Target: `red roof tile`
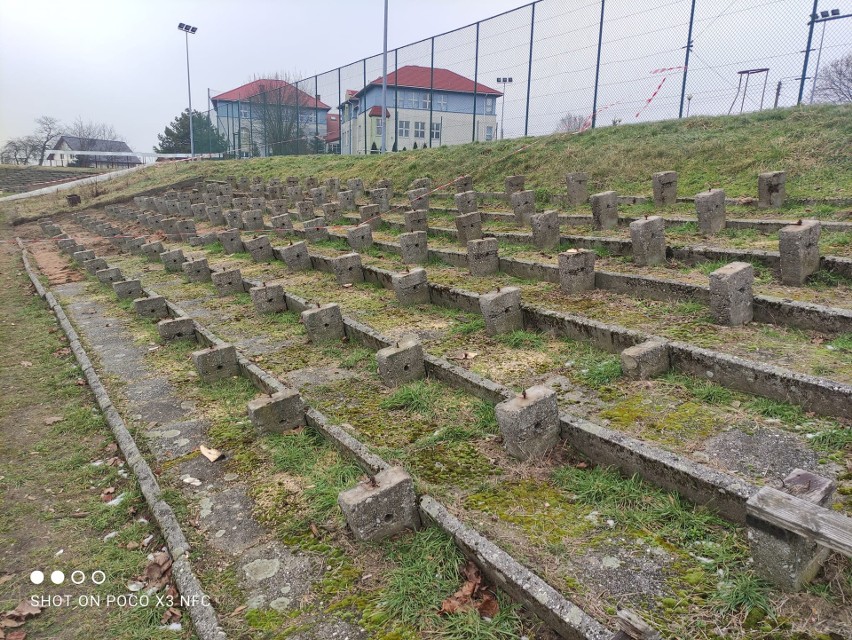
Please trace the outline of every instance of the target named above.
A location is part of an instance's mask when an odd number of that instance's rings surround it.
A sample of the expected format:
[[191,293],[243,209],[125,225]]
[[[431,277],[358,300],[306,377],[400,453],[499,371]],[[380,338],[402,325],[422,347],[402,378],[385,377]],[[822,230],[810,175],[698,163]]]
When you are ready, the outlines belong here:
[[220,101],[245,101],[265,91],[281,89],[282,93],[282,103],[296,105],[297,95],[299,106],[311,108],[328,109],[332,108],[321,101],[316,101],[313,95],[308,94],[285,81],[273,79],[258,79],[211,98],[213,102]]
[[[404,87],[430,89],[430,79],[433,90],[474,93],[474,81],[447,69],[435,68],[433,75],[430,67],[416,66],[411,65],[400,68],[395,72],[389,73],[387,77],[387,84]],[[499,97],[503,93],[476,82],[476,93],[493,95]],[[382,76],[371,82],[371,85],[382,85]]]

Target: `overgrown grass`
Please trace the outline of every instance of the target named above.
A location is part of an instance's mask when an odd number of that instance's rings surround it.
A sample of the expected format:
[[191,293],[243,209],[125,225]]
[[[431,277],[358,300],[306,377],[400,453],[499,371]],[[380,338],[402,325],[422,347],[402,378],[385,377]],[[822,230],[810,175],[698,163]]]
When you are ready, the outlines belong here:
[[433,415],[435,411],[435,406],[441,396],[441,388],[430,381],[419,380],[400,387],[380,403],[381,408],[392,410],[405,410],[409,412],[420,414],[427,417]]
[[476,316],[472,318],[460,320],[458,324],[454,325],[449,329],[450,333],[455,334],[469,335],[476,332],[481,331],[485,329],[485,322],[483,316]]
[[502,343],[512,348],[519,349],[539,349],[543,347],[544,341],[541,335],[537,333],[523,330],[516,330],[505,334],[500,334],[496,337],[497,341]]

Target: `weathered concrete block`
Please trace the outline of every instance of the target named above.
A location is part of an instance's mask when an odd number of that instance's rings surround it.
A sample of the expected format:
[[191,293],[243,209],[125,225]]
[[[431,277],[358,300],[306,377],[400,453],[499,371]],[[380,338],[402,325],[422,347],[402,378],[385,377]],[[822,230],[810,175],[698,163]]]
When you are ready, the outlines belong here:
[[567,205],[571,207],[575,207],[586,203],[589,197],[588,190],[588,174],[584,172],[572,172],[565,175],[567,190]]
[[254,209],[242,212],[242,228],[246,230],[262,230],[264,227],[263,212],[259,209]]
[[622,370],[626,378],[638,380],[650,378],[665,373],[669,368],[670,364],[668,343],[660,340],[648,340],[648,341],[635,345],[623,350],[620,355]]
[[340,208],[344,211],[353,211],[356,209],[355,200],[355,196],[354,191],[348,190],[338,192],[338,201]]
[[421,177],[413,180],[410,186],[410,189],[426,189],[427,191],[431,190],[432,186],[432,182],[431,178],[427,177]]
[[740,262],[733,262],[710,273],[710,306],[711,314],[715,322],[722,325],[735,326],[741,325],[751,322],[753,317],[753,289],[754,271],[753,267],[750,263]]
[[478,208],[476,192],[472,191],[464,191],[466,192],[456,193],[454,197],[455,205],[460,215],[476,212]]
[[91,275],[95,275],[99,271],[108,268],[108,264],[105,259],[101,258],[93,258],[89,260],[85,260],[82,264],[83,268]]
[[126,281],[113,282],[113,290],[119,300],[126,299],[135,299],[144,296],[140,280],[126,280]]
[[315,207],[313,201],[302,200],[296,203],[298,219],[302,221],[313,219],[315,216]]
[[127,238],[125,241],[125,249],[134,255],[142,255],[141,247],[148,242],[145,237],[138,237],[136,238]]
[[[747,506],[746,522],[749,545],[755,572],[782,590],[790,592],[797,591],[816,576],[828,555],[827,549],[804,537],[766,522],[749,511]],[[831,480],[801,469],[794,469],[784,480],[781,490],[819,506],[826,507],[831,501],[837,485]]]
[[593,251],[571,249],[559,254],[558,258],[560,289],[567,294],[574,294],[595,288],[595,263],[596,255]]
[[244,288],[240,269],[232,269],[219,272],[213,272],[211,275],[212,281],[220,296],[231,295],[244,292]]
[[268,202],[272,215],[275,216],[288,213],[288,201],[285,199],[274,199]]
[[650,216],[643,219],[632,221],[629,226],[631,235],[633,262],[639,266],[647,266],[664,264],[666,259],[665,220],[658,216]]
[[294,227],[290,215],[287,213],[282,213],[277,215],[272,216],[270,221],[274,230],[278,232],[292,232]]
[[511,193],[510,198],[511,203],[515,217],[516,224],[520,226],[525,226],[529,225],[531,216],[535,213],[535,195],[533,191],[528,190]]
[[149,297],[139,298],[134,300],[134,311],[141,317],[158,321],[169,316],[166,300],[161,296],[151,296]]
[[469,241],[467,245],[468,263],[470,274],[476,276],[482,276],[494,274],[499,270],[498,242],[496,238],[485,238]]
[[182,270],[188,281],[193,283],[206,282],[211,282],[211,271],[206,258],[202,258],[195,260],[187,261],[182,264]]
[[86,261],[91,260],[96,258],[94,251],[90,250],[84,250],[75,252],[72,256],[73,260],[78,264],[81,265]]
[[370,194],[374,204],[378,205],[379,214],[390,210],[390,190],[386,188],[373,188]]
[[207,205],[202,203],[191,205],[191,209],[192,213],[194,219],[200,221],[208,221]]
[[473,181],[471,175],[465,175],[456,179],[455,184],[456,189],[456,193],[462,193],[466,192],[473,191]]
[[385,178],[378,180],[375,185],[374,189],[387,189],[387,194],[389,197],[393,195],[393,189],[392,180]]
[[524,460],[541,458],[559,442],[560,428],[556,394],[552,389],[542,386],[532,386],[520,395],[496,405],[495,410],[497,422],[504,442],[504,447],[509,455]]
[[590,199],[593,221],[593,227],[598,230],[617,228],[618,222],[618,218],[617,195],[615,191],[608,191],[592,195]]
[[286,264],[289,269],[296,271],[306,270],[311,269],[311,259],[305,242],[300,242],[277,248],[276,249],[278,257]]
[[207,246],[215,244],[218,242],[218,234],[215,232],[209,232],[199,235],[198,239],[201,246]]
[[319,179],[315,176],[309,176],[305,178],[305,189],[308,191],[319,186]]
[[415,188],[408,191],[407,194],[411,208],[416,211],[429,211],[429,188]]
[[393,274],[391,282],[399,304],[405,306],[409,305],[426,304],[430,302],[430,296],[427,278],[427,272],[421,268],[417,268],[406,272]]
[[61,252],[67,254],[72,255],[81,249],[77,243],[74,239],[66,238],[68,239],[61,239],[57,241],[57,245]]
[[340,216],[341,211],[338,202],[327,202],[322,205],[323,216],[327,223],[333,223],[337,221]]
[[111,268],[107,268],[96,271],[95,275],[101,283],[111,285],[114,283],[124,281],[125,279],[120,269],[116,267]]
[[309,190],[309,195],[315,206],[321,206],[326,203],[326,191],[324,187],[316,187]]
[[158,241],[153,242],[142,245],[141,249],[142,253],[146,256],[149,261],[160,260],[160,254],[164,252],[164,247],[162,243]]
[[240,375],[240,370],[236,350],[233,345],[222,345],[192,352],[191,358],[201,380],[208,383]]
[[505,191],[507,195],[522,191],[524,190],[525,182],[525,175],[516,175],[514,176],[509,176],[505,178]]
[[351,253],[339,256],[330,259],[332,269],[338,284],[350,284],[358,282],[363,282],[364,278],[360,255],[357,253]]
[[530,223],[532,230],[532,237],[533,245],[542,250],[551,250],[558,246],[560,242],[560,234],[558,216],[557,211],[552,210],[537,214],[533,214],[530,218]]
[[724,190],[718,189],[713,189],[696,194],[695,199],[696,212],[698,221],[699,230],[703,235],[710,236],[715,234],[724,229],[726,222],[725,194]]
[[400,250],[403,263],[408,264],[421,264],[426,262],[428,258],[427,233],[424,231],[415,231],[415,232],[400,234],[398,238],[400,245]]
[[284,290],[282,285],[269,285],[265,284],[262,286],[251,288],[249,292],[256,311],[259,313],[279,313],[287,311],[287,305]]
[[311,341],[316,343],[341,340],[345,335],[345,329],[342,314],[339,305],[332,303],[305,310],[301,314],[301,320]]
[[359,211],[361,220],[361,224],[369,224],[373,231],[378,230],[382,222],[380,215],[379,206],[375,204],[365,205],[360,207]]
[[467,246],[468,241],[482,239],[482,222],[480,212],[472,212],[457,216],[455,221],[457,232],[457,238],[460,245]]
[[678,174],[674,171],[655,172],[652,176],[653,197],[655,206],[666,206],[675,204],[677,197],[677,186]]
[[782,171],[775,171],[771,172],[760,173],[758,177],[758,208],[780,208],[784,203],[786,192],[785,193],[786,172]]
[[238,229],[229,229],[216,234],[222,246],[224,254],[230,254],[245,252],[245,247]]
[[181,249],[173,249],[175,250],[166,251],[160,254],[160,258],[167,272],[181,272],[182,268],[182,264],[186,261],[186,257]]
[[328,230],[324,218],[319,217],[304,222],[303,226],[305,239],[311,242],[317,242],[327,240],[329,236]]
[[504,287],[496,291],[483,294],[479,297],[480,309],[484,319],[487,335],[496,335],[523,329],[523,321],[520,303],[521,302],[520,289],[516,287]]
[[400,467],[393,467],[377,474],[371,482],[363,482],[339,495],[338,502],[349,526],[357,540],[367,542],[376,542],[395,535],[407,529],[417,529],[420,525],[420,521],[415,491],[411,477]]
[[415,232],[417,231],[428,232],[428,210],[412,210],[404,212],[404,224],[407,232]]
[[340,179],[337,177],[332,177],[326,179],[323,184],[324,188],[325,186],[327,196],[331,198],[336,198],[340,190]]
[[298,391],[293,389],[285,389],[274,394],[257,398],[249,402],[247,406],[249,418],[260,433],[282,433],[305,426],[305,416],[306,406]]
[[160,320],[157,325],[158,332],[161,338],[165,340],[169,340],[195,337],[195,329],[193,319],[189,317],[179,317],[181,318],[167,319]]
[[378,373],[384,385],[388,387],[400,386],[421,378],[425,377],[426,373],[422,346],[416,336],[405,336],[394,345],[379,350],[376,355]]
[[270,262],[273,258],[273,250],[269,239],[266,235],[262,235],[244,241],[245,248],[249,253],[255,262]]
[[364,190],[363,181],[361,178],[353,178],[347,180],[347,184],[348,190],[352,191],[355,198],[359,197],[363,194]]
[[818,244],[821,232],[821,224],[815,220],[803,220],[798,224],[788,225],[779,230],[779,241],[781,276],[782,283],[789,286],[800,286],[806,281],[807,277],[816,272],[819,268],[820,263],[819,248]]
[[225,220],[225,225],[230,229],[242,229],[243,227],[242,214],[240,209],[228,209],[223,212],[223,216]]
[[365,224],[347,229],[347,242],[352,249],[359,252],[372,246],[373,242],[372,235],[372,228],[368,225]]

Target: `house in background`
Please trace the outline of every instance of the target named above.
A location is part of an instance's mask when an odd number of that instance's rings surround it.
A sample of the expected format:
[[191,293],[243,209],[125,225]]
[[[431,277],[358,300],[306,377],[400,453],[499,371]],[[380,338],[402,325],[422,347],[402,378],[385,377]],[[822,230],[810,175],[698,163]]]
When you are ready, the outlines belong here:
[[326,153],[333,154],[340,154],[340,123],[339,114],[327,113],[327,133],[325,137],[326,149]]
[[[73,152],[103,152],[105,155],[73,155],[69,156],[65,154],[50,154],[45,158],[52,163],[57,162],[59,166],[68,166],[102,168],[128,168],[141,165],[142,161],[138,156],[134,155],[129,146],[123,141],[75,137],[77,136],[62,135],[57,141],[53,148],[55,150]],[[124,155],[111,155],[115,153]]]
[[278,155],[295,151],[295,140],[304,139],[304,149],[323,152],[327,143],[329,106],[319,100],[319,96],[313,96],[282,80],[274,79],[258,79],[210,98],[216,113],[216,125],[219,133],[228,140],[229,150],[233,153],[239,150],[239,157]]
[[[399,150],[435,146],[462,144],[475,140],[488,141],[496,138],[496,101],[502,93],[447,69],[405,65],[387,76],[387,148]],[[340,106],[340,148],[342,154],[365,154],[381,147],[382,130],[381,109],[382,78],[380,77],[359,91],[347,90],[344,102]]]

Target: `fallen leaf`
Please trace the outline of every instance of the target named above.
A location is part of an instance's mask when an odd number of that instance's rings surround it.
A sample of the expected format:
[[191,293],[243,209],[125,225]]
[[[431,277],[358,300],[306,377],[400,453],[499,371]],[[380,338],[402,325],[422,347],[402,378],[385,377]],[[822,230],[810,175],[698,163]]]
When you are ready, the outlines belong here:
[[499,605],[495,597],[490,593],[486,592],[483,596],[482,600],[476,607],[481,617],[488,618],[494,618],[499,611]]
[[32,362],[26,361],[21,361],[19,365],[25,368],[28,368],[33,366]]
[[218,450],[213,448],[209,448],[202,444],[203,445],[199,445],[199,449],[202,455],[207,458],[210,462],[214,462],[221,458],[223,454]]
[[318,529],[314,523],[311,523],[310,526],[311,531],[315,538],[320,538],[320,533]]
[[247,609],[247,605],[241,605],[234,609],[229,615],[229,617],[234,617],[238,615]]
[[45,419],[44,422],[45,426],[50,426],[59,422],[63,421],[64,418],[57,416],[52,416]]
[[75,382],[76,385],[79,386],[86,386],[87,382],[86,380],[82,378],[78,378]]

